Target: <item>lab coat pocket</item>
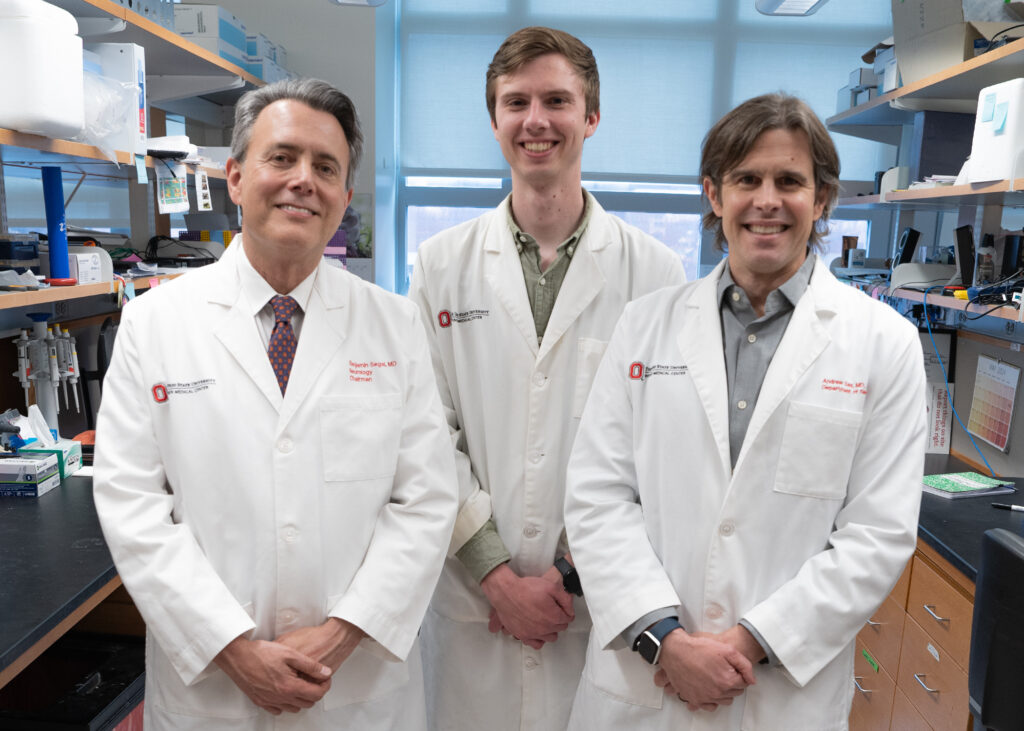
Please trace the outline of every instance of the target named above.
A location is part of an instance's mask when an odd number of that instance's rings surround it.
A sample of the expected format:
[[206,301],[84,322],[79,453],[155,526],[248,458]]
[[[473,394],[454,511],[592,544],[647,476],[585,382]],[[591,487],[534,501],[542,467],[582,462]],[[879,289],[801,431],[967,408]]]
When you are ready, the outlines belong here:
[[862,414],[808,403],[790,402],[783,433],[774,488],[775,492],[822,499],[841,500],[846,496],[847,482],[855,451]]
[[589,338],[579,338],[578,343],[578,360],[572,414],[575,419],[581,416],[594,380],[597,370],[607,346],[608,342]]
[[395,471],[401,432],[402,400],[400,392],[364,395],[345,395],[325,397],[320,401],[320,418],[324,480],[338,482],[361,481],[392,477]]
[[639,655],[628,648],[616,650],[604,650],[599,647],[592,634],[588,643],[584,676],[595,688],[621,702],[658,709],[662,707],[665,692],[655,685],[653,679],[655,668],[647,664]]

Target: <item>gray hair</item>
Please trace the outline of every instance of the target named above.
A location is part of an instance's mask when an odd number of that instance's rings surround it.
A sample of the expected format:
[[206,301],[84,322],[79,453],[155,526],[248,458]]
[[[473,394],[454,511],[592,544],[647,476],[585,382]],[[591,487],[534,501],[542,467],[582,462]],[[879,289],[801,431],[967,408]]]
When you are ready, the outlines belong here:
[[[840,167],[839,157],[831,137],[821,121],[804,101],[785,93],[772,93],[749,99],[729,112],[714,125],[703,141],[700,169],[701,180],[709,179],[714,188],[720,191],[724,177],[743,161],[761,135],[768,131],[778,129],[804,132],[809,142],[812,160],[816,195],[824,191],[825,205],[821,218],[816,221],[810,236],[811,247],[821,251],[824,247],[823,237],[828,233],[828,220],[838,198]],[[715,214],[705,196],[701,196],[705,207],[702,223],[704,228],[714,231],[716,248],[723,249],[726,243],[721,218]]]
[[293,100],[305,104],[315,110],[331,114],[339,121],[348,143],[349,162],[346,180],[346,190],[353,187],[355,174],[361,158],[363,141],[358,116],[353,103],[349,97],[328,83],[321,80],[308,78],[282,80],[245,93],[236,104],[231,150],[231,155],[238,163],[243,163],[251,137],[253,125],[261,112],[272,103],[284,100]]

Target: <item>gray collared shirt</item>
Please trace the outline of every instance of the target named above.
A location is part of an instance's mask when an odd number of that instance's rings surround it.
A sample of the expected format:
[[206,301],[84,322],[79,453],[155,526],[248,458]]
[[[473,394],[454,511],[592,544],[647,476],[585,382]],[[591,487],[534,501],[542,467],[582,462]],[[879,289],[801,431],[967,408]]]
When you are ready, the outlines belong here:
[[718,284],[718,293],[727,379],[729,410],[729,427],[731,462],[735,467],[767,370],[787,327],[797,302],[807,289],[816,258],[815,254],[810,252],[797,272],[766,298],[763,315],[758,317],[743,289],[734,283],[728,264],[724,269]]

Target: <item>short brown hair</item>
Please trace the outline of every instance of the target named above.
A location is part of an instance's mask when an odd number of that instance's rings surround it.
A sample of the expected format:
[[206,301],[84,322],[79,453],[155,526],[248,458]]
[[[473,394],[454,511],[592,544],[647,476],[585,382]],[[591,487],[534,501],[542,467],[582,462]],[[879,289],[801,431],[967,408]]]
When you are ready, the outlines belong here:
[[[821,249],[823,236],[828,233],[827,221],[838,197],[840,164],[835,146],[826,128],[806,103],[799,98],[779,92],[756,97],[746,101],[722,117],[709,131],[702,144],[700,175],[702,181],[709,180],[716,190],[721,190],[723,178],[745,158],[763,133],[777,129],[803,132],[808,138],[814,171],[815,193],[827,190],[823,214],[812,229],[809,243],[813,247]],[[715,214],[705,196],[702,224],[704,228],[715,230],[715,246],[723,250],[726,245],[721,218]]]
[[522,28],[510,35],[500,46],[488,67],[486,77],[486,103],[492,122],[496,122],[496,84],[499,77],[514,73],[527,63],[541,56],[554,52],[565,57],[581,79],[584,95],[586,116],[599,111],[600,84],[596,61],[590,48],[577,38],[563,31],[541,26]]

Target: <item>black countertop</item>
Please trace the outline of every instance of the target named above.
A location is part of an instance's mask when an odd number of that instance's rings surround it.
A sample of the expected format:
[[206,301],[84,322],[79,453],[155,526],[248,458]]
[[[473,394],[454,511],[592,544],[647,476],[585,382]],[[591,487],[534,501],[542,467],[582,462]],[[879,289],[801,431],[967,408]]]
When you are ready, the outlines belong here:
[[71,476],[60,486],[38,498],[0,497],[0,671],[7,667],[117,575],[100,529],[92,497],[91,477]]

